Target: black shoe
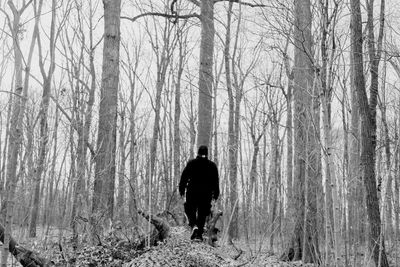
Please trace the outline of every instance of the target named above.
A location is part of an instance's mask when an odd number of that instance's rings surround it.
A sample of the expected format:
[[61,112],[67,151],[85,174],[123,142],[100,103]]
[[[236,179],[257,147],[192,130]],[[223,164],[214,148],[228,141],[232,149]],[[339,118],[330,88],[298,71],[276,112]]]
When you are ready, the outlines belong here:
[[195,239],[196,240],[203,241],[203,239],[202,232],[201,234],[199,230],[197,233],[197,235]]
[[192,233],[190,239],[192,240],[196,239],[196,238],[198,235],[198,231],[199,231],[197,226],[194,226],[192,230]]

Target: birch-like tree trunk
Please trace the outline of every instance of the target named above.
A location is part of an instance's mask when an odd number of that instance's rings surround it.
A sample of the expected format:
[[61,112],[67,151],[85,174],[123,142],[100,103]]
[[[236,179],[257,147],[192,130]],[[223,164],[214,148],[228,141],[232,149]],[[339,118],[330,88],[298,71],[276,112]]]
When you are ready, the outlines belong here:
[[103,54],[102,75],[98,130],[97,149],[94,188],[92,204],[92,234],[93,242],[98,242],[99,235],[101,234],[101,221],[97,220],[104,216],[109,219],[113,219],[114,211],[115,166],[116,150],[117,103],[118,99],[119,77],[120,26],[121,0],[103,0],[104,12],[104,35]]

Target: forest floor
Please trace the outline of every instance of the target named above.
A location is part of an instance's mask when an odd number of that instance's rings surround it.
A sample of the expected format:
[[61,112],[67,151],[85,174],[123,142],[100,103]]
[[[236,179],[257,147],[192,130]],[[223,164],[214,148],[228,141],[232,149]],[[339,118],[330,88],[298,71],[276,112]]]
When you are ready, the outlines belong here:
[[[81,246],[75,251],[73,251],[71,242],[66,231],[61,232],[55,229],[46,232],[47,234],[39,232],[37,238],[26,238],[16,235],[21,245],[38,253],[42,256],[52,261],[55,266],[76,266],[143,267],[160,267],[165,266],[188,267],[226,267],[230,266],[235,267],[243,266],[250,267],[283,267],[306,266],[314,266],[303,264],[300,262],[283,262],[278,259],[279,255],[274,255],[266,250],[262,250],[256,253],[246,250],[245,246],[220,245],[217,243],[217,247],[212,247],[205,242],[191,242],[189,237],[190,233],[187,227],[180,226],[171,228],[169,237],[163,242],[156,246],[148,247],[139,250],[133,246],[127,241],[125,233],[112,232],[108,234],[101,246],[95,246],[83,242]],[[395,261],[399,262],[400,258],[395,260],[396,256],[400,255],[400,246],[391,246],[387,248],[389,256],[390,266],[397,266]],[[10,257],[9,266],[20,266],[15,259]]]
[[[308,266],[298,262],[281,262],[276,255],[272,255],[268,252],[261,252],[256,255],[248,252],[241,247],[228,245],[220,245],[218,244],[214,247],[208,245],[206,241],[200,242],[190,241],[190,233],[187,227],[181,226],[171,228],[170,235],[165,241],[160,243],[156,246],[148,247],[139,250],[133,246],[126,238],[126,233],[111,232],[105,239],[101,246],[94,246],[84,242],[76,251],[73,251],[71,241],[67,231],[60,232],[59,230],[55,229],[44,232],[38,230],[38,238],[24,238],[22,231],[15,235],[20,245],[39,253],[42,256],[52,261],[55,266],[74,266],[141,267],[160,267],[164,266],[189,267],[225,267],[254,266],[277,267]],[[9,257],[9,266],[21,266],[14,258]]]

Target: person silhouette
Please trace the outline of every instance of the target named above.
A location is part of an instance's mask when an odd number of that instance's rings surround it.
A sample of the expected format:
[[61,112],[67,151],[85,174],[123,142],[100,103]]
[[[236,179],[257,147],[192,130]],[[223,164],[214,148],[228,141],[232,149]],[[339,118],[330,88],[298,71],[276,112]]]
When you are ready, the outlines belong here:
[[183,198],[186,191],[186,201],[184,204],[184,209],[188,219],[189,225],[192,229],[191,238],[193,240],[203,240],[202,236],[203,234],[206,217],[211,213],[211,202],[218,199],[220,193],[219,186],[219,178],[217,166],[214,162],[208,159],[208,150],[207,146],[199,146],[197,158],[189,160],[182,173],[179,185],[179,192],[181,197]]

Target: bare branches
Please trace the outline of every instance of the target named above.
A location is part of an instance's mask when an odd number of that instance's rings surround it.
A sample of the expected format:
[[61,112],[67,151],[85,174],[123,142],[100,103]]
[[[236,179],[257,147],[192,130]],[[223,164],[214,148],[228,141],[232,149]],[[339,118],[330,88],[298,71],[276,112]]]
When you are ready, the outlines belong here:
[[[56,98],[54,96],[50,95],[50,99],[55,103],[57,107],[64,115],[67,119],[67,120],[71,122],[73,125],[73,127],[76,131],[80,131],[79,130],[74,122],[73,124],[73,120],[65,110],[60,104]],[[88,142],[87,140],[86,145],[90,152],[92,157],[94,157],[96,154],[95,149],[94,149],[92,144]]]
[[163,17],[171,19],[185,19],[196,18],[200,19],[200,15],[196,13],[184,15],[172,14],[168,14],[156,12],[147,12],[142,14],[141,14],[134,17],[121,16],[121,19],[125,19],[134,22],[140,18],[148,16],[154,16]]
[[214,3],[223,2],[228,2],[237,3],[241,5],[248,6],[253,8],[258,7],[268,7],[268,5],[262,4],[252,3],[244,2],[240,0],[214,0]]

